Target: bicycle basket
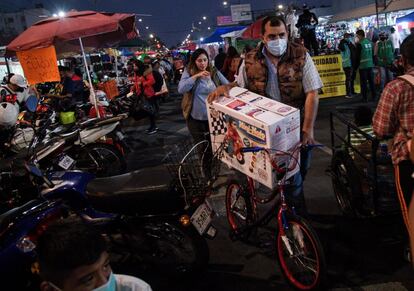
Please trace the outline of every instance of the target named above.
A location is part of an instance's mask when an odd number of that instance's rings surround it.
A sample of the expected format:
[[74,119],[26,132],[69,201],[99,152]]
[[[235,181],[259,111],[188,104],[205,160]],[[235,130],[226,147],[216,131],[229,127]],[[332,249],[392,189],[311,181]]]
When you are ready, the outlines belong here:
[[176,145],[170,149],[164,160],[166,163],[167,168],[172,176],[178,188],[183,191],[187,204],[189,198],[193,198],[199,196],[204,196],[209,190],[214,182],[217,178],[220,171],[220,163],[219,156],[220,150],[215,153],[211,153],[211,148],[208,141],[203,141],[196,144],[187,141]]

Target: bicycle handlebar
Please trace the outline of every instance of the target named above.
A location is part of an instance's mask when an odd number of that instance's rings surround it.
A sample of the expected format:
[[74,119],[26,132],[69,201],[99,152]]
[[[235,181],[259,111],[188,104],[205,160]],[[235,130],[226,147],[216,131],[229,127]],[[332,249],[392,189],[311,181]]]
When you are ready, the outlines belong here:
[[[244,147],[239,150],[243,153],[253,152],[257,152],[262,151],[267,149],[263,147]],[[318,147],[324,147],[324,145],[322,144],[308,144],[306,145],[302,145],[301,148],[306,148],[310,149]]]

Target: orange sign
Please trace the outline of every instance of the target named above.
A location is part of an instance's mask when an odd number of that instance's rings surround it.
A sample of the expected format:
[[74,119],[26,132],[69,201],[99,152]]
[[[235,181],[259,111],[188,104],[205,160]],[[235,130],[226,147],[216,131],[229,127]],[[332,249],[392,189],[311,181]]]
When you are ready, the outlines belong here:
[[57,59],[54,45],[49,47],[18,52],[17,51],[17,56],[21,64],[26,78],[29,84],[31,85],[39,83],[48,82],[60,81],[60,77],[57,64]]

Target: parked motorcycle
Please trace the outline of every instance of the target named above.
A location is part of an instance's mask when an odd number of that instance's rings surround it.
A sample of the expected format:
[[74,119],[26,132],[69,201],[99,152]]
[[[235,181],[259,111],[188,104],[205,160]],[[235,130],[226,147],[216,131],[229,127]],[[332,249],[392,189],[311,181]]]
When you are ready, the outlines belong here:
[[[199,234],[191,223],[190,217],[193,213],[189,209],[185,210],[182,196],[172,179],[168,179],[168,173],[165,168],[158,167],[137,171],[114,177],[94,179],[92,174],[79,172],[54,172],[46,176],[36,166],[27,166],[33,181],[40,189],[39,197],[0,215],[0,273],[6,286],[10,283],[16,291],[19,287],[27,288],[32,279],[32,269],[30,265],[35,262],[36,243],[38,238],[51,222],[63,217],[77,216],[87,223],[98,227],[111,243],[111,251],[118,262],[131,261],[164,274],[175,275],[198,271],[206,266],[209,256],[208,247],[204,238]],[[19,281],[14,280],[18,273]]]

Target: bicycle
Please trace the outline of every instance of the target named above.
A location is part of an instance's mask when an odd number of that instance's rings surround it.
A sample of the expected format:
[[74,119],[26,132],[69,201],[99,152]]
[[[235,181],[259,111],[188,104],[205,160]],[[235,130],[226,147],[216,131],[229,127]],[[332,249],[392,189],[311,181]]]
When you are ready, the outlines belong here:
[[[255,190],[253,179],[247,176],[247,183],[242,185],[236,181],[232,181],[228,184],[226,192],[226,211],[233,238],[246,241],[258,227],[267,225],[275,215],[278,223],[276,238],[278,261],[284,276],[293,287],[300,290],[314,290],[320,288],[324,280],[326,269],[325,259],[322,246],[316,233],[307,221],[297,214],[294,207],[290,207],[287,203],[284,191],[287,173],[295,168],[299,164],[298,155],[302,146],[298,145],[292,152],[287,152],[256,147],[245,147],[240,150],[244,153],[255,153],[263,151],[267,154],[277,175],[277,186],[268,198],[259,198]],[[257,204],[264,204],[274,201],[273,206],[260,218],[257,211]],[[288,160],[284,166],[278,166],[276,159],[281,156],[287,156]],[[309,145],[315,147],[320,145]],[[276,199],[277,195],[281,199]]]

